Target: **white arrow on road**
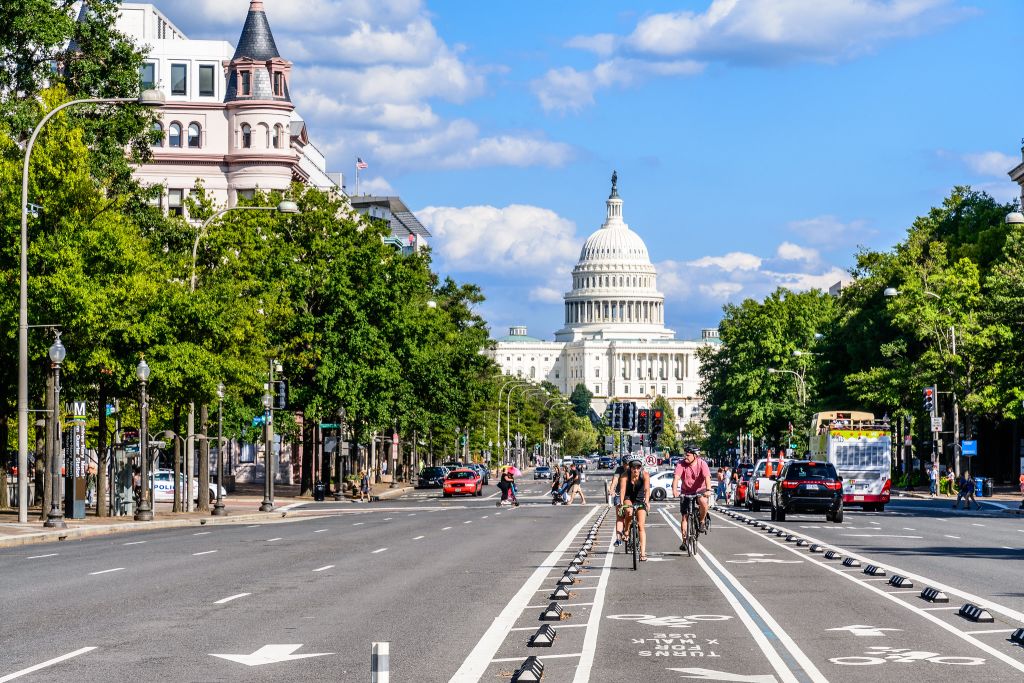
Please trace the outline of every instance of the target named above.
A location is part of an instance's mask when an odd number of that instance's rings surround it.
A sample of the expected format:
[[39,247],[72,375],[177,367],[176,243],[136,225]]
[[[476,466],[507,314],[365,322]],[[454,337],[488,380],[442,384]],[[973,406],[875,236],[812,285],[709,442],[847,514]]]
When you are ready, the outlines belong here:
[[296,650],[302,647],[302,644],[267,644],[251,654],[219,654],[211,653],[211,656],[229,660],[249,666],[256,666],[335,654],[328,652],[323,653],[291,654]]
[[901,629],[876,627],[867,625],[852,625],[850,626],[827,629],[829,631],[848,631],[856,636],[865,637],[882,637],[886,631],[901,631]]
[[778,683],[774,675],[749,675],[737,674],[701,668],[670,668],[667,670],[682,673],[682,678],[716,681],[725,681],[739,683]]

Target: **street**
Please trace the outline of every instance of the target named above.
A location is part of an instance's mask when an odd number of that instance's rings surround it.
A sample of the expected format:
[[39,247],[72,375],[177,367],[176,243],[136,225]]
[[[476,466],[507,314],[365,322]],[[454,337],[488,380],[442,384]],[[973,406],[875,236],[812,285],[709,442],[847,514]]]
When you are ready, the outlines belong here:
[[[483,498],[442,499],[437,490],[418,491],[395,501],[368,504],[324,502],[302,506],[311,517],[269,519],[262,523],[135,533],[2,550],[4,647],[0,654],[0,682],[85,680],[252,681],[367,680],[372,642],[390,643],[390,671],[395,681],[509,681],[528,655],[540,656],[545,681],[671,680],[772,681],[964,680],[1017,681],[1024,675],[1024,648],[1009,639],[1024,623],[1024,596],[1013,570],[1024,555],[1024,519],[996,511],[965,514],[942,508],[937,501],[895,501],[883,514],[848,510],[844,525],[826,524],[817,516],[793,515],[778,528],[862,562],[854,568],[745,522],[747,517],[768,522],[767,512],[718,511],[696,559],[679,552],[677,503],[656,503],[648,523],[648,560],[635,573],[627,555],[610,553],[615,522],[602,493],[608,474],[591,472],[585,487],[589,505],[551,506],[546,481],[522,480],[520,508],[495,507],[495,488],[487,487]],[[601,520],[591,551],[558,603],[563,613],[551,622],[539,621],[557,584],[595,524]],[[995,621],[978,624],[957,614],[967,601],[984,606]],[[526,641],[546,622],[556,633],[552,647],[529,647]],[[949,603],[929,603],[918,596],[926,586],[945,591]],[[913,580],[913,587],[888,585],[893,572]],[[885,577],[864,574],[869,563],[888,570]]]

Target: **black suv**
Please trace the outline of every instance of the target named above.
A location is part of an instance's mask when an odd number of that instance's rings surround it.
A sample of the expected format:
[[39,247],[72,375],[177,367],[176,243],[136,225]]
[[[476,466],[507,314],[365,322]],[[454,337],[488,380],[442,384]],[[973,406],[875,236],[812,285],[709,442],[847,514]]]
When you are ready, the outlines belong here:
[[771,495],[771,521],[785,521],[787,512],[824,512],[827,521],[843,523],[843,491],[842,480],[831,463],[811,461],[788,461],[776,479]]
[[419,474],[417,488],[443,488],[444,480],[449,471],[448,467],[425,467]]

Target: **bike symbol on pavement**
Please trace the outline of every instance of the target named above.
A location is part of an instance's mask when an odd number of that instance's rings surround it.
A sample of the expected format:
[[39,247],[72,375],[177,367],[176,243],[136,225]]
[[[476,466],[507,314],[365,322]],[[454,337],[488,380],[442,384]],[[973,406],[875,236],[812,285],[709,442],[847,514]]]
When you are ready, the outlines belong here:
[[641,614],[625,614],[621,615],[611,615],[607,617],[608,619],[628,621],[635,621],[642,624],[654,626],[669,627],[684,627],[693,626],[696,622],[705,621],[723,621],[732,619],[733,617],[725,615],[706,615],[670,616],[659,617],[655,615]]
[[943,656],[936,652],[922,651],[916,651],[905,648],[895,648],[884,646],[873,646],[866,651],[865,656],[857,656],[830,658],[830,662],[841,665],[856,666],[868,666],[884,664],[888,662],[905,663],[912,663],[924,661],[937,664],[968,666],[975,666],[984,664],[985,658],[967,657]]

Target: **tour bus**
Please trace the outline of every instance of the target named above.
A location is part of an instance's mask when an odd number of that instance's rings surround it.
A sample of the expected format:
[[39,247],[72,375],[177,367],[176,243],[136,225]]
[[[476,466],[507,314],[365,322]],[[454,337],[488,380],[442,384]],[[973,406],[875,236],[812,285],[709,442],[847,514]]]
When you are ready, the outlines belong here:
[[867,511],[882,511],[890,499],[891,479],[891,432],[888,420],[876,420],[872,413],[853,411],[829,411],[815,414],[812,419],[808,459],[832,463],[843,480],[844,505],[862,506]]

